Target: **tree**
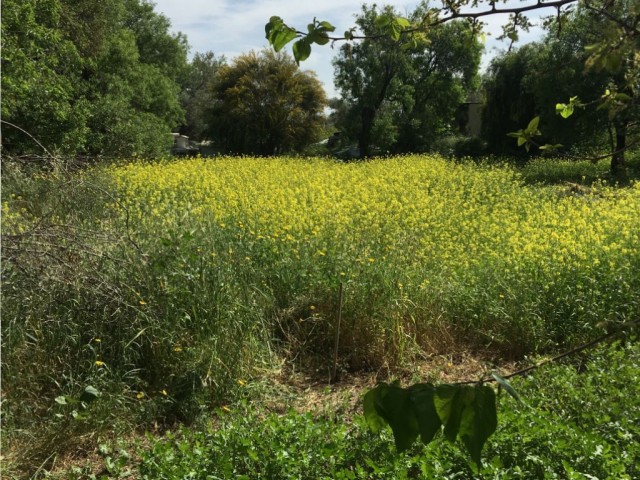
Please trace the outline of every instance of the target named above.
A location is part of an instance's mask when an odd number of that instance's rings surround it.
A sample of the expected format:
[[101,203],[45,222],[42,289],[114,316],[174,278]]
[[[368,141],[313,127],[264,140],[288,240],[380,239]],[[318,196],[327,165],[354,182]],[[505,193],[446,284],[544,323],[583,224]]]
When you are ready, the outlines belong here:
[[[396,150],[402,152],[430,149],[437,138],[456,129],[453,124],[457,109],[466,99],[469,93],[477,88],[477,75],[483,46],[462,22],[453,22],[433,29],[426,34],[427,47],[412,55],[413,75],[406,82],[413,87],[413,110],[403,116]],[[423,3],[413,15],[412,20],[421,17],[427,4]]]
[[8,0],[2,3],[2,88],[3,94],[2,119],[9,124],[3,131],[2,143],[4,151],[11,154],[42,153],[41,149],[26,132],[36,138],[50,150],[65,154],[114,155],[161,155],[170,145],[170,131],[183,121],[184,112],[178,100],[180,85],[185,79],[188,46],[183,36],[169,33],[169,20],[153,11],[153,5],[145,0],[108,0],[98,3],[87,0]]
[[203,135],[208,129],[207,110],[214,101],[212,84],[216,81],[219,69],[227,63],[224,56],[217,58],[213,52],[195,54],[189,66],[189,72],[179,99],[185,111],[185,122],[180,129],[180,133],[199,140],[203,140]]
[[[73,151],[87,135],[82,121],[86,116],[86,106],[75,100],[81,71],[82,59],[75,45],[68,39],[60,28],[62,6],[58,0],[35,1],[7,0],[2,3],[2,119],[27,131],[41,141],[62,151]],[[25,133],[10,126],[3,126],[2,144],[5,152],[23,153],[31,148],[40,149]]]
[[222,66],[212,87],[213,102],[207,114],[210,138],[226,151],[238,154],[276,155],[289,151],[299,151],[317,140],[324,123],[323,113],[327,103],[326,96],[314,73],[300,70],[292,58],[284,53],[265,51],[258,53],[252,51],[236,58],[231,65]]
[[[393,14],[384,13],[376,21],[380,26],[384,26],[383,33],[371,35],[356,33],[356,27],[348,30],[341,36],[331,36],[335,29],[329,22],[316,20],[308,26],[306,33],[289,26],[279,17],[273,16],[265,26],[266,37],[277,51],[294,40],[293,51],[296,61],[302,61],[310,55],[312,44],[324,45],[330,42],[390,38],[397,41],[401,38],[414,36],[456,19],[465,19],[472,34],[482,34],[482,18],[502,14],[510,14],[510,20],[503,28],[503,34],[500,38],[509,38],[512,43],[517,40],[519,30],[527,30],[531,25],[526,15],[532,11],[554,8],[557,14],[552,21],[559,27],[570,13],[573,6],[578,5],[600,21],[599,37],[597,42],[588,46],[585,65],[594,71],[604,70],[612,74],[618,74],[623,79],[621,88],[617,87],[601,97],[598,103],[610,113],[611,121],[616,125],[616,149],[612,157],[612,169],[622,169],[624,162],[623,152],[627,148],[626,132],[629,122],[625,118],[637,105],[635,100],[640,84],[640,6],[636,0],[563,0],[539,1],[531,5],[500,6],[493,0],[443,0],[442,8],[429,8],[421,18],[413,22]],[[528,127],[512,133],[519,145],[528,148],[535,143],[532,139],[540,133],[537,128],[539,119],[537,117],[530,121]],[[567,117],[579,103],[574,100],[557,107]]]
[[[485,86],[487,99],[483,119],[484,136],[495,153],[513,153],[517,146],[506,135],[527,122],[536,115],[540,117],[540,123],[545,126],[541,140],[536,140],[537,144],[548,142],[569,147],[576,145],[602,146],[611,132],[612,171],[619,170],[619,160],[616,155],[624,152],[619,135],[627,132],[637,111],[633,98],[629,96],[624,115],[615,116],[600,102],[606,91],[625,89],[622,70],[614,74],[604,69],[588,68],[585,64],[588,55],[587,46],[597,44],[603,29],[602,19],[580,6],[575,12],[568,16],[560,27],[554,24],[549,24],[549,30],[542,42],[526,45],[515,51],[509,52],[493,61]],[[556,114],[556,105],[571,97],[575,99],[568,112],[562,108],[557,111],[566,116],[575,111],[568,120]]]
[[[410,100],[402,96],[403,85],[402,78],[407,76],[411,67],[408,54],[403,52],[400,44],[389,38],[384,37],[376,41],[366,40],[354,45],[347,44],[341,48],[339,56],[334,60],[335,74],[335,85],[341,92],[343,97],[353,111],[349,116],[358,118],[357,128],[358,144],[361,157],[369,157],[373,131],[377,115],[385,102],[390,110],[390,103],[398,103],[400,107],[412,108],[402,100]],[[362,31],[371,36],[381,33],[381,28],[374,23],[379,14],[376,5],[370,8],[363,5],[362,11],[356,22]],[[391,7],[385,7],[384,11],[391,15],[396,15]],[[380,138],[389,138],[386,134]]]
[[[346,103],[353,112],[342,116],[349,121],[357,120],[357,136],[361,157],[370,156],[372,144],[380,149],[401,152],[427,149],[438,134],[446,130],[465,94],[465,87],[470,85],[479,65],[481,47],[475,39],[469,38],[463,26],[455,22],[432,30],[426,35],[421,35],[399,42],[383,35],[385,24],[378,19],[396,15],[392,7],[385,7],[379,12],[376,6],[371,7],[363,6],[362,11],[356,22],[361,31],[373,39],[366,39],[354,45],[347,44],[341,48],[339,56],[334,60],[336,85],[340,90]],[[427,6],[423,3],[412,16],[419,17]],[[346,131],[350,130],[350,125],[340,125]]]

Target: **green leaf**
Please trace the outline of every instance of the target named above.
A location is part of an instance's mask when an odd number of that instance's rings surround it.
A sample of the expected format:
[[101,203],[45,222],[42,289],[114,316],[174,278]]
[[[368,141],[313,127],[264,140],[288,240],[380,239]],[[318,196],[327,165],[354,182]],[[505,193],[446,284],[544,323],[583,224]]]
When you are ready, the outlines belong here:
[[408,449],[414,442],[418,436],[418,422],[414,411],[413,410],[409,391],[394,385],[387,385],[382,388],[375,404],[378,413],[389,425],[393,432],[396,448],[398,452],[402,452]]
[[517,145],[520,146],[525,145],[523,144],[527,143],[527,138],[523,136],[519,136],[517,139]]
[[266,38],[276,51],[280,51],[285,45],[297,37],[297,32],[292,28],[287,26],[280,17],[273,16],[265,26]]
[[473,387],[461,385],[441,385],[436,388],[434,400],[435,407],[439,417],[444,427],[444,436],[451,442],[455,442],[459,430],[462,413],[467,403],[473,399],[474,392]]
[[410,387],[412,405],[417,419],[420,436],[423,443],[428,444],[440,429],[442,424],[435,407],[434,401],[435,387],[431,384],[417,384]]
[[311,48],[310,41],[306,37],[296,41],[293,45],[292,50],[297,64],[299,65],[300,62],[305,60],[309,57],[311,52]]
[[497,427],[497,419],[495,393],[491,387],[484,385],[478,385],[473,388],[473,395],[467,395],[460,420],[459,435],[462,441],[468,450],[474,462],[480,467],[481,465],[481,451],[486,441],[495,431]]
[[572,115],[574,111],[574,107],[573,104],[569,104],[560,103],[556,104],[556,113],[560,115],[565,119]]
[[526,132],[532,134],[534,134],[538,129],[539,122],[540,118],[539,116],[535,116],[529,123],[525,131]]
[[295,30],[287,28],[279,31],[275,37],[272,43],[273,46],[276,51],[280,51],[284,46],[297,37],[297,34]]
[[[491,375],[498,383],[500,385],[517,401],[520,403],[523,403],[519,395],[518,394],[508,381],[508,380],[501,376],[495,372],[492,372]],[[552,149],[550,150],[556,149],[562,147],[561,143],[554,145],[545,145],[540,147],[540,149],[545,150]]]
[[274,33],[281,28],[284,23],[280,17],[276,16],[272,16],[267,24],[265,24],[265,36],[271,44],[272,42],[271,38]]
[[96,399],[99,395],[99,394],[98,390],[91,386],[87,386],[80,397],[80,402],[90,403]]
[[330,23],[326,21],[322,21],[319,25],[326,31],[328,32],[332,32],[335,31],[335,27]]
[[65,396],[59,396],[55,398],[55,402],[61,405],[67,405],[67,400]]
[[394,41],[398,41],[400,39],[401,35],[401,30],[395,23],[391,25],[391,30],[390,34],[392,38]]
[[395,23],[400,27],[404,29],[407,28],[409,28],[411,24],[409,20],[407,18],[401,17],[396,17],[395,19]]
[[309,44],[316,43],[320,45],[324,45],[329,42],[328,34],[318,29],[314,29],[310,31],[307,37]]
[[374,433],[378,433],[386,424],[384,418],[379,415],[375,405],[379,400],[382,389],[387,386],[381,384],[366,393],[364,397],[364,413],[365,419],[369,427]]

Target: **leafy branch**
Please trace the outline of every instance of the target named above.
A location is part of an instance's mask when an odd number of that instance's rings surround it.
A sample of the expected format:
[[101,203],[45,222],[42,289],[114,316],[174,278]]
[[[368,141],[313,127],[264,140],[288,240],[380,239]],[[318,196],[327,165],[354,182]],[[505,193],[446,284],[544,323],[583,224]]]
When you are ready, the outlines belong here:
[[[375,21],[380,33],[372,35],[354,35],[355,28],[348,29],[342,36],[332,36],[328,34],[335,31],[335,27],[327,21],[318,21],[315,17],[305,33],[286,24],[280,16],[272,16],[265,26],[266,38],[277,52],[293,40],[298,39],[293,45],[293,54],[296,62],[304,61],[310,56],[312,44],[324,45],[330,42],[388,38],[398,41],[405,35],[424,32],[433,27],[458,19],[465,19],[471,21],[475,28],[478,19],[489,16],[500,14],[508,14],[512,15],[513,28],[509,29],[510,34],[505,34],[513,41],[518,38],[515,29],[526,24],[522,13],[543,8],[554,8],[559,9],[563,6],[577,2],[579,0],[556,0],[547,2],[539,0],[534,4],[518,7],[497,8],[495,1],[489,1],[490,9],[474,12],[464,12],[459,10],[470,2],[463,0],[446,1],[443,9],[429,9],[420,22],[412,23],[406,18],[386,13],[381,13]],[[445,16],[440,16],[440,12],[445,12]]]
[[630,328],[640,326],[640,319],[625,324],[591,341],[538,363],[504,376],[492,371],[489,376],[476,381],[469,381],[435,386],[430,383],[420,383],[403,388],[397,383],[381,383],[367,393],[364,398],[364,414],[368,425],[374,433],[379,432],[385,425],[389,425],[393,433],[397,452],[406,451],[419,437],[425,445],[431,442],[437,433],[442,430],[445,438],[452,443],[458,439],[464,444],[476,466],[481,467],[481,454],[483,446],[497,428],[496,393],[487,383],[496,382],[518,401],[522,402],[518,394],[507,380],[511,378],[524,375],[543,366],[560,360],[600,344],[617,336]]

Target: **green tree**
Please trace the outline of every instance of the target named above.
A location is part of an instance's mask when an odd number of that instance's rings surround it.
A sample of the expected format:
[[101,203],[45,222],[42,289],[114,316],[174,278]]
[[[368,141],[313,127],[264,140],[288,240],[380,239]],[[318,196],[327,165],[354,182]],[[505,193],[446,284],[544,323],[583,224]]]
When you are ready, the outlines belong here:
[[[329,22],[316,20],[308,26],[308,32],[300,31],[286,24],[282,18],[273,16],[266,25],[266,37],[277,51],[293,40],[293,53],[298,62],[310,56],[312,44],[324,45],[329,42],[386,39],[398,40],[414,37],[418,34],[426,34],[433,29],[457,19],[465,19],[472,34],[482,34],[482,18],[498,15],[509,14],[509,21],[504,25],[502,38],[517,42],[519,30],[528,30],[531,24],[526,16],[532,11],[555,8],[557,13],[551,21],[560,29],[572,11],[571,7],[577,5],[597,21],[597,41],[587,47],[585,64],[589,71],[605,71],[621,80],[597,100],[598,106],[607,110],[611,124],[615,127],[615,141],[612,129],[610,134],[614,152],[612,156],[612,170],[621,170],[624,165],[624,152],[628,145],[626,139],[630,128],[638,124],[633,118],[638,107],[637,97],[640,84],[640,5],[636,0],[554,0],[527,5],[509,4],[503,6],[492,0],[446,0],[441,8],[426,8],[421,18],[411,22],[392,13],[384,13],[376,22],[381,31],[373,34],[357,32],[357,27],[345,31],[343,35],[330,35],[335,29]],[[517,138],[517,144],[528,149],[535,143],[533,139],[538,135],[539,117],[534,117],[525,128],[511,134]],[[565,116],[569,116],[575,107],[582,104],[572,97],[568,105],[558,105],[558,110]]]
[[107,0],[98,4],[87,0],[8,0],[2,3],[2,62],[3,120],[18,127],[3,128],[3,151],[10,154],[42,153],[41,149],[24,131],[28,132],[50,150],[66,154],[115,155],[160,155],[170,146],[170,131],[183,121],[184,113],[178,98],[182,82],[186,80],[188,46],[183,36],[169,33],[169,20],[153,11],[153,5],[145,0]]
[[[527,123],[533,116],[539,116],[543,136],[535,142],[539,144],[547,142],[568,147],[579,145],[594,146],[603,146],[610,136],[610,148],[613,153],[612,170],[618,170],[620,160],[616,154],[623,154],[626,134],[637,115],[637,106],[632,96],[626,104],[624,114],[616,115],[601,102],[606,90],[624,90],[631,93],[625,86],[624,74],[626,67],[612,73],[605,69],[589,68],[586,64],[588,57],[588,47],[597,43],[605,26],[601,18],[581,7],[565,19],[560,29],[555,23],[549,24],[549,30],[542,42],[526,45],[515,51],[504,54],[493,61],[485,85],[487,103],[483,114],[483,133],[492,150],[497,153],[515,153],[517,146],[506,135]],[[556,105],[574,96],[581,108],[571,107],[570,113],[575,112],[567,120],[556,114]],[[610,107],[620,107],[624,105],[618,104]]]
[[[469,93],[478,87],[478,71],[483,47],[474,34],[462,22],[453,22],[431,30],[427,36],[427,47],[418,54],[412,54],[412,76],[406,81],[413,87],[413,109],[402,118],[401,128],[396,150],[404,152],[429,149],[437,138],[446,133],[457,133],[454,119],[458,108],[466,99]],[[422,16],[427,4],[423,3],[411,17],[416,19]]]
[[[17,0],[2,1],[2,21],[1,25],[2,49],[2,119],[25,130],[53,149],[65,152],[72,151],[82,144],[87,133],[84,123],[87,106],[78,97],[78,85],[82,68],[82,59],[76,47],[60,27],[61,23],[62,5],[58,0],[31,1]],[[21,130],[5,125],[2,131],[3,151],[19,154],[34,151],[42,155],[42,150]]]
[[[465,87],[470,86],[479,65],[481,47],[474,38],[470,38],[463,26],[456,23],[435,28],[427,35],[417,34],[400,42],[383,34],[387,27],[384,20],[397,14],[388,6],[379,11],[375,5],[371,7],[364,6],[355,23],[368,38],[354,45],[344,45],[334,63],[336,71],[335,82],[351,112],[341,117],[351,122],[357,119],[357,137],[361,155],[365,157],[370,155],[372,145],[380,149],[401,152],[427,149],[438,134],[446,130],[465,94]],[[412,17],[419,17],[427,6],[423,3]],[[346,132],[353,131],[353,125],[342,124],[341,128]]]
[[224,150],[238,154],[276,155],[289,151],[301,151],[308,145],[318,140],[324,125],[324,109],[327,105],[327,99],[320,82],[312,72],[300,70],[292,58],[282,52],[264,51],[257,53],[253,51],[239,56],[229,65],[220,67],[216,80],[212,86],[213,102],[208,112],[209,136]]
[[218,57],[212,52],[196,53],[190,63],[188,75],[179,99],[185,111],[185,122],[180,129],[180,133],[196,139],[201,140],[208,129],[207,109],[211,106],[214,100],[212,84],[216,81],[219,69],[227,63],[224,56]]
[[[411,109],[410,97],[404,96],[402,79],[407,76],[411,67],[408,54],[402,50],[402,45],[390,38],[383,36],[375,41],[365,40],[356,44],[347,44],[342,47],[338,56],[334,59],[335,77],[335,84],[352,111],[347,118],[357,118],[357,138],[361,156],[366,157],[371,154],[372,134],[376,125],[376,119],[383,105],[386,104],[387,119],[394,107],[389,104],[395,103],[399,108]],[[368,36],[382,35],[383,27],[376,24],[379,13],[377,6],[368,7],[363,4],[361,13],[356,20],[356,24]],[[384,12],[390,15],[396,15],[391,6],[383,7]],[[387,138],[394,133],[388,131],[376,138]],[[383,119],[378,126],[378,131],[383,124],[390,124]]]

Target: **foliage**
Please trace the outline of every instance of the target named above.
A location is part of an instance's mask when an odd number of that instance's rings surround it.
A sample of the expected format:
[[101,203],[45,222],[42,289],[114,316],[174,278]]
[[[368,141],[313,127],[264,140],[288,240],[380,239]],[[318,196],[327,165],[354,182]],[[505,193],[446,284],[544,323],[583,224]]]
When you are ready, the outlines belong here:
[[225,151],[241,154],[274,155],[286,152],[299,151],[317,140],[324,123],[323,112],[327,102],[322,86],[312,72],[300,70],[294,61],[284,53],[275,53],[270,50],[259,53],[252,52],[238,56],[230,65],[221,67],[212,88],[213,100],[207,113],[209,128],[207,132]]
[[[513,152],[517,146],[504,136],[530,121],[532,117],[539,116],[543,137],[536,139],[515,135],[518,140],[518,146],[541,146],[545,141],[566,148],[578,146],[604,146],[607,141],[607,129],[617,129],[616,123],[612,123],[611,109],[600,99],[612,85],[622,86],[624,78],[621,74],[604,70],[586,69],[585,62],[589,56],[587,47],[600,40],[606,21],[593,16],[587,9],[580,8],[562,21],[561,27],[553,24],[542,42],[527,45],[514,52],[510,52],[493,61],[489,75],[485,83],[487,91],[487,102],[483,115],[483,130],[493,152]],[[544,145],[547,150],[552,145]]]
[[431,149],[436,153],[446,157],[465,158],[463,157],[476,158],[486,158],[486,151],[487,147],[485,142],[479,137],[472,137],[461,135],[448,135],[440,138],[436,140]]
[[180,129],[180,133],[188,136],[193,139],[205,140],[205,133],[209,128],[207,116],[207,111],[215,100],[212,86],[221,67],[227,63],[224,57],[216,57],[213,52],[195,54],[189,66],[189,71],[181,93],[180,99],[185,111],[185,123]]
[[[75,102],[76,88],[80,75],[81,58],[74,44],[66,37],[59,27],[62,14],[62,5],[56,0],[42,2],[13,0],[2,1],[2,119],[27,128],[42,141],[63,151],[70,151],[87,135],[86,128],[81,120],[85,114],[83,102]],[[19,132],[3,125],[3,147],[10,151],[22,152],[31,140]]]
[[[379,11],[375,5],[371,8],[364,6],[356,22],[364,34],[374,38],[343,46],[334,62],[336,70],[335,81],[343,96],[337,127],[358,142],[362,157],[366,157],[376,150],[400,152],[426,150],[436,135],[447,130],[465,93],[465,87],[470,85],[478,67],[481,47],[472,37],[468,37],[465,27],[456,23],[431,30],[428,35],[418,35],[399,41],[395,37],[387,38],[385,33],[389,27],[389,19],[397,15],[390,6]],[[418,18],[426,7],[423,3],[412,16]]]
[[[547,20],[547,24],[557,29],[558,37],[562,37],[562,28],[566,21],[574,12],[571,7],[577,5],[578,16],[586,14],[587,22],[590,28],[573,28],[573,33],[578,32],[578,36],[594,33],[595,41],[583,47],[586,54],[583,58],[586,69],[591,72],[605,72],[613,76],[614,94],[607,93],[592,103],[608,112],[609,141],[611,149],[611,171],[622,178],[626,175],[624,160],[629,130],[637,128],[638,82],[640,75],[640,56],[638,52],[640,44],[640,30],[638,26],[640,11],[637,1],[629,0],[618,2],[594,0],[560,0],[521,6],[516,5],[496,6],[496,2],[487,0],[446,0],[439,9],[424,5],[422,12],[412,22],[399,16],[390,10],[379,15],[374,24],[381,29],[373,33],[365,31],[360,35],[355,33],[356,27],[346,31],[342,37],[327,36],[324,40],[342,41],[367,40],[400,42],[409,38],[415,43],[443,24],[460,19],[465,19],[471,37],[478,35],[483,36],[481,18],[509,14],[509,21],[503,27],[503,34],[497,39],[509,39],[511,43],[509,49],[518,38],[521,30],[527,31],[532,25],[527,16],[529,12],[552,7],[557,9],[557,15]],[[277,39],[279,49],[295,38],[300,38],[297,43],[305,41],[310,34],[299,32],[287,25],[278,17],[277,33],[272,32],[273,24],[267,24],[267,38],[273,46]],[[529,137],[516,134],[519,142],[527,148],[534,144]],[[364,118],[368,118],[363,131],[368,132],[375,116],[370,110]],[[362,154],[368,155],[367,135],[363,135],[360,148]],[[562,144],[546,144],[544,150],[557,151]],[[569,43],[570,50],[581,42]],[[489,144],[496,144],[495,139],[490,139]],[[563,108],[559,111],[567,114],[568,110]],[[496,122],[502,117],[493,115]],[[298,51],[293,51],[298,61]],[[513,81],[505,84],[513,86]],[[305,59],[310,52],[305,52]]]
[[463,452],[437,437],[428,447],[414,446],[402,455],[394,454],[389,434],[371,435],[364,419],[357,415],[352,422],[332,414],[311,416],[290,411],[285,414],[263,413],[257,404],[232,406],[229,412],[219,411],[219,422],[204,431],[184,430],[163,438],[153,438],[151,447],[142,453],[141,472],[143,478],[176,479],[189,475],[197,480],[212,475],[224,478],[445,478],[449,479],[496,478],[609,478],[632,479],[639,474],[637,460],[640,450],[640,431],[635,420],[640,412],[638,396],[634,394],[635,380],[640,371],[637,341],[603,348],[577,364],[548,366],[527,378],[514,380],[517,388],[526,399],[527,405],[519,404],[508,398],[499,398],[500,426],[487,443],[486,461],[474,471]]
[[[552,350],[591,338],[602,321],[614,323],[632,319],[638,308],[639,185],[618,189],[596,184],[583,193],[564,187],[523,186],[520,175],[506,168],[449,162],[437,157],[412,156],[348,165],[321,160],[234,158],[115,165],[76,173],[27,171],[3,160],[2,219],[3,386],[8,393],[2,407],[8,445],[25,445],[20,454],[26,468],[37,468],[54,452],[69,449],[88,431],[117,432],[135,423],[190,421],[237,395],[240,379],[248,380],[280,357],[291,360],[296,366],[324,368],[332,357],[336,329],[337,293],[340,282],[345,290],[338,353],[339,369],[396,367],[413,360],[418,352],[439,353],[461,348],[493,352],[496,359]],[[101,394],[84,409],[54,401],[59,397],[78,399],[89,385]]]
[[159,155],[164,153],[170,142],[169,132],[182,120],[184,113],[178,101],[179,84],[185,79],[187,45],[184,36],[171,34],[169,20],[153,11],[153,5],[145,0],[108,0],[97,5],[88,1],[48,0],[44,2],[8,0],[2,3],[2,30],[3,52],[2,59],[3,121],[8,122],[3,129],[3,148],[8,154],[43,153],[40,148],[22,129],[32,135],[52,151],[71,154],[129,155],[134,154]]
[[364,398],[364,414],[370,427],[376,433],[387,423],[393,431],[397,452],[405,452],[419,436],[424,444],[429,444],[443,426],[445,438],[453,442],[459,437],[466,447],[477,466],[481,465],[481,453],[484,443],[494,432],[497,426],[497,416],[494,390],[490,386],[479,384],[472,386],[467,385],[445,384],[436,387],[431,384],[418,383],[404,389],[397,385],[388,385],[384,383],[367,392]]

